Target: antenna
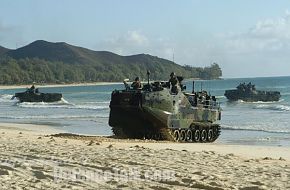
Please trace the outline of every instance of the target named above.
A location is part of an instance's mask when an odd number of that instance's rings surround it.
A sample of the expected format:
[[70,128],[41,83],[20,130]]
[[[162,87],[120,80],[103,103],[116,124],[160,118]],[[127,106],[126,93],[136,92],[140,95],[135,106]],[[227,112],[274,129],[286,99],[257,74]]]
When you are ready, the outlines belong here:
[[206,81],[208,82],[208,93],[210,97],[211,95],[211,80]]
[[174,64],[174,49],[172,47],[172,58]]
[[150,82],[150,72],[151,71],[147,70],[147,74],[148,86]]

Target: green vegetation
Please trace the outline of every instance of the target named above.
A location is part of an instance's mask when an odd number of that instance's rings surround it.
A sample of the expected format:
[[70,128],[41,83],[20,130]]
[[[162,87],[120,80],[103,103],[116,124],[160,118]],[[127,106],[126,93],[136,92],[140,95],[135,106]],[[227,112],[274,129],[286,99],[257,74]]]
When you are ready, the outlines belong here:
[[103,81],[110,82],[121,81],[125,78],[134,79],[137,75],[142,79],[146,79],[146,74],[147,68],[151,73],[151,79],[156,80],[168,80],[169,74],[173,71],[178,75],[184,76],[186,78],[217,79],[223,74],[220,68],[216,62],[209,67],[204,68],[187,66],[181,66],[170,61],[153,56],[144,54],[129,56],[121,56],[108,52],[94,51],[79,47],[69,45],[65,43],[53,43],[42,41],[36,41],[29,45],[18,49],[8,51],[0,56],[0,84],[10,85],[13,84],[26,84],[34,82],[39,83],[62,83],[85,82],[99,82]]

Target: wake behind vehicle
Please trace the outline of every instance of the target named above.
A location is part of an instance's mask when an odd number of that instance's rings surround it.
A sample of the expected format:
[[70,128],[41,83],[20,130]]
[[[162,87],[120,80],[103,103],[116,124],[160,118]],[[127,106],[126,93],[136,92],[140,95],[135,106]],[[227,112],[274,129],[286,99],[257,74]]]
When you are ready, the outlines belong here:
[[246,84],[245,83],[241,83],[233,90],[226,90],[224,95],[226,96],[228,100],[233,101],[242,100],[246,102],[254,102],[261,101],[265,102],[274,101],[279,101],[279,100],[281,96],[280,92],[276,91],[264,91],[256,90],[255,85],[254,85],[250,83]]
[[21,102],[56,102],[61,100],[62,96],[62,94],[58,93],[40,93],[38,89],[34,89],[36,88],[33,86],[32,87],[28,89],[24,92],[16,93],[15,94],[12,99],[15,98],[16,98]]
[[125,82],[125,90],[114,90],[111,95],[109,124],[112,128],[113,133],[120,138],[135,138],[144,139],[166,140],[182,142],[212,142],[216,140],[220,133],[220,126],[214,122],[221,119],[221,110],[214,96],[210,96],[206,91],[189,93],[185,92],[185,86],[181,84],[182,80],[182,77],[178,77],[178,84],[177,91],[172,92],[172,86],[167,82],[149,82],[149,72],[148,75],[148,83],[144,84],[142,88],[133,89]]

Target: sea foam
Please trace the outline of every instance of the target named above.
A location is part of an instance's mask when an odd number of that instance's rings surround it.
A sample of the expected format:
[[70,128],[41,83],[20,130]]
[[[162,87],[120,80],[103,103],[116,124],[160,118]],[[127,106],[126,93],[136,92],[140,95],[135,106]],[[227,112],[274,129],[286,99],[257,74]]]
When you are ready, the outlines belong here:
[[290,111],[290,106],[286,105],[282,105],[278,104],[274,105],[264,104],[260,104],[262,105],[258,105],[253,108],[256,109],[264,109],[276,111]]

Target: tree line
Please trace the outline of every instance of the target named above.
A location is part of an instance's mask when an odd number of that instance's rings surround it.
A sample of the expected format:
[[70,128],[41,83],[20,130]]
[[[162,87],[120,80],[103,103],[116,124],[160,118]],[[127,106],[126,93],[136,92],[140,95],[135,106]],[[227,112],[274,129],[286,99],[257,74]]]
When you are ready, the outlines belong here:
[[169,78],[169,74],[173,71],[185,78],[215,79],[216,79],[222,76],[222,72],[218,64],[215,63],[208,67],[200,68],[202,67],[182,66],[176,66],[176,64],[167,64],[153,63],[149,66],[145,64],[129,63],[127,65],[121,64],[83,64],[70,64],[54,61],[54,62],[36,58],[14,59],[10,57],[0,57],[0,84],[4,85],[21,84],[29,84],[33,82],[40,83],[65,83],[98,82],[119,82],[126,78],[134,79],[137,76],[146,81],[146,72],[148,68],[151,73],[151,80],[166,80]]

